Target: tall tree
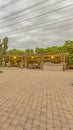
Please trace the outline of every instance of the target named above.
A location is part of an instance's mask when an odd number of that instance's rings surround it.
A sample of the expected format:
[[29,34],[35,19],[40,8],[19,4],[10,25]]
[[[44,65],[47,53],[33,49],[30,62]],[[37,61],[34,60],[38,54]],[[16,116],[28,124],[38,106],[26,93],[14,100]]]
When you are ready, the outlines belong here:
[[6,54],[6,52],[8,48],[8,37],[3,38],[3,40],[4,41],[0,42],[0,55]]

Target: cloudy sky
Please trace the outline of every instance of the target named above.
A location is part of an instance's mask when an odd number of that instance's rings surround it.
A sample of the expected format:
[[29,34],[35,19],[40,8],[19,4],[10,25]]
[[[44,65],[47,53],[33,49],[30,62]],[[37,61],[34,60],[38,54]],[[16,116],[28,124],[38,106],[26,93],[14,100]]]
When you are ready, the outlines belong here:
[[0,0],[0,39],[4,38],[6,35],[9,39],[9,44],[8,42],[9,49],[15,49],[13,48],[20,49],[32,48],[41,47],[45,47],[58,45],[63,45],[66,40],[73,40],[73,0]]

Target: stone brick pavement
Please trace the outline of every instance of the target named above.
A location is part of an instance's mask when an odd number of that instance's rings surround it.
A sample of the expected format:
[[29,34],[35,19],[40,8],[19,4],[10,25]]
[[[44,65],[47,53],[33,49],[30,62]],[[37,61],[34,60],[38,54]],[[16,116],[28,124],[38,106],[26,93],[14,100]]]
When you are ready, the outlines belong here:
[[73,82],[73,71],[59,72],[54,71],[49,71],[20,69],[4,69],[4,73],[1,73],[0,76],[0,130],[73,130],[73,87],[71,86],[71,82]]

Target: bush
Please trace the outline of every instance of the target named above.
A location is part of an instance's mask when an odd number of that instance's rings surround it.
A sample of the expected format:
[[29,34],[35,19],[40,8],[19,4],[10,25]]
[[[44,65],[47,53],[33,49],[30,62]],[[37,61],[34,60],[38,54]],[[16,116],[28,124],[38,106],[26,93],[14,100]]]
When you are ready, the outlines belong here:
[[68,68],[69,68],[73,69],[73,54],[70,54],[68,55],[66,61],[67,59],[67,64]]
[[1,71],[0,69],[0,73],[3,73],[2,69]]

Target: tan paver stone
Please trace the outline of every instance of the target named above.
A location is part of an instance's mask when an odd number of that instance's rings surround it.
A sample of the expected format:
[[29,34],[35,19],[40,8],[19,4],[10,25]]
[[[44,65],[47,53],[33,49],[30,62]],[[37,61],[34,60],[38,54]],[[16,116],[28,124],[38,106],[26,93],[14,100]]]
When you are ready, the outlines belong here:
[[32,124],[26,123],[24,129],[27,130],[31,130],[32,126]]
[[73,71],[63,71],[65,72],[59,71],[45,71],[28,69],[8,68],[4,68],[4,74],[3,72],[0,76],[0,129],[3,130],[73,130],[73,87],[69,85],[73,82]]
[[14,129],[17,130],[23,130],[23,128],[18,126]]
[[2,129],[7,130],[9,128],[9,124],[7,123],[5,123],[2,125]]

